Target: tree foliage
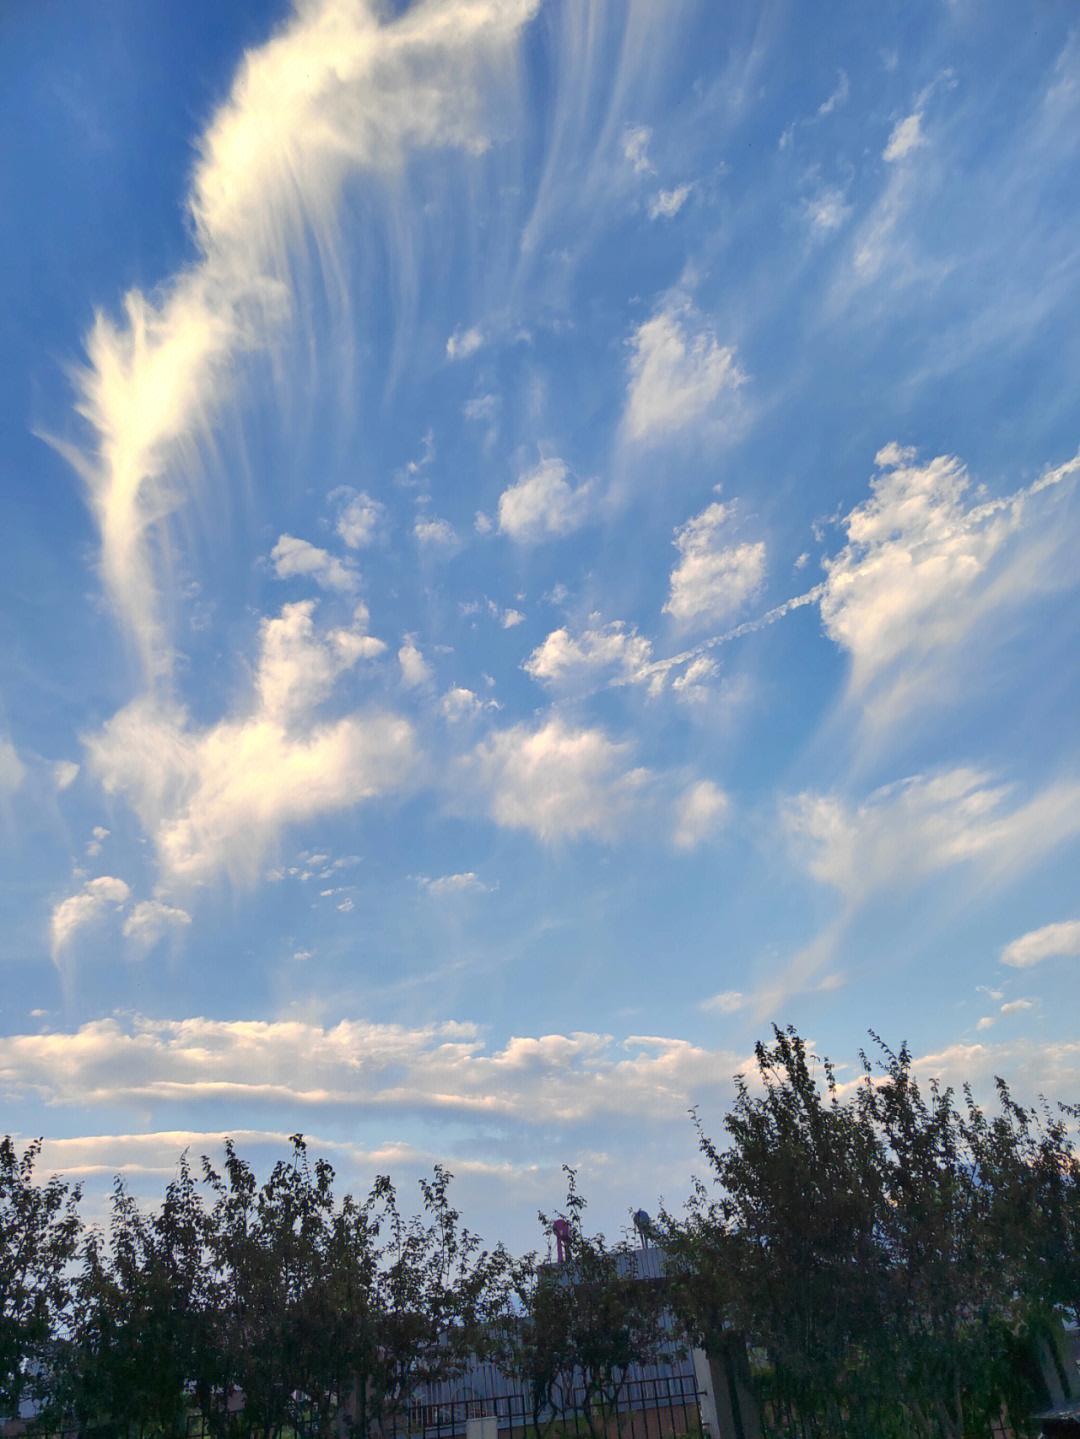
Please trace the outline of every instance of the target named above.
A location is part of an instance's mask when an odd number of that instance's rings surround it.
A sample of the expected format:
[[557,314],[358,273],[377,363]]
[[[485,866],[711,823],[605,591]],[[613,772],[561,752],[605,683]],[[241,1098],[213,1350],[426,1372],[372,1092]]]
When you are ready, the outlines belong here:
[[[539,1434],[548,1433],[570,1416],[581,1416],[595,1439],[607,1433],[608,1421],[616,1414],[634,1367],[654,1362],[665,1345],[671,1351],[671,1336],[664,1326],[665,1301],[657,1283],[638,1277],[636,1251],[625,1243],[609,1245],[602,1234],[587,1236],[583,1221],[586,1202],[578,1189],[574,1169],[564,1166],[569,1185],[560,1218],[564,1223],[565,1262],[559,1266],[530,1257],[514,1271],[521,1314],[508,1358],[508,1367],[519,1377],[530,1400],[532,1424]],[[541,1213],[540,1222],[550,1231],[554,1223]]]
[[941,1439],[985,1436],[1005,1413],[1017,1433],[1040,1400],[1036,1354],[1057,1321],[1055,1305],[1076,1303],[1078,1169],[1065,1114],[1023,1109],[999,1080],[1000,1113],[989,1119],[966,1090],[962,1101],[934,1082],[922,1093],[906,1046],[895,1054],[879,1041],[875,1063],[864,1055],[862,1080],[842,1090],[828,1061],[817,1062],[796,1032],[776,1030],[772,1045],[758,1044],[753,1078],[739,1077],[722,1147],[699,1128],[700,1146],[717,1186],[697,1185],[685,1218],[666,1217],[676,1302],[691,1333],[714,1346],[726,1327],[745,1333],[757,1362],[758,1387],[768,1428],[782,1435]]
[[16,1413],[23,1398],[39,1398],[47,1388],[52,1364],[52,1341],[65,1320],[71,1297],[65,1274],[78,1242],[80,1226],[76,1208],[81,1192],[53,1176],[43,1185],[35,1184],[34,1171],[42,1140],[32,1141],[20,1155],[9,1135],[0,1142],[0,1412]]

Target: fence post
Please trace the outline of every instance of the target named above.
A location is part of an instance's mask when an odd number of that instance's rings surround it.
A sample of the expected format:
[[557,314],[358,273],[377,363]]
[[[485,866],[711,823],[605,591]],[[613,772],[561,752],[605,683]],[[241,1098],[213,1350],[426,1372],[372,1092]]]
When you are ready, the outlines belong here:
[[699,1401],[703,1424],[715,1439],[763,1439],[758,1406],[750,1386],[745,1344],[740,1335],[732,1334],[725,1335],[715,1349],[708,1352],[698,1349],[693,1350],[694,1369],[700,1397]]

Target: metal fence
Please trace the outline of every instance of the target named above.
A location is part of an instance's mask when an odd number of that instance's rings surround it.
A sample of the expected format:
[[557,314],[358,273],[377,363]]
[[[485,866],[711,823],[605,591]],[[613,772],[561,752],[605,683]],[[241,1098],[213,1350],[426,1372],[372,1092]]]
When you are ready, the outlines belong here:
[[[555,1408],[548,1406],[540,1413],[538,1430],[528,1395],[519,1391],[482,1398],[412,1405],[407,1419],[390,1431],[394,1439],[496,1439],[579,1439],[667,1439],[671,1436],[698,1435],[702,1432],[698,1391],[693,1375],[679,1374],[627,1380],[603,1402],[593,1402],[582,1387],[559,1397]],[[478,1421],[488,1421],[482,1428]]]
[[[679,1439],[703,1439],[698,1390],[693,1375],[676,1374],[626,1380],[605,1402],[593,1402],[582,1387],[557,1396],[557,1405],[542,1410],[537,1427],[527,1393],[512,1390],[484,1398],[415,1401],[395,1419],[373,1427],[381,1439]],[[0,1436],[27,1433],[27,1439],[116,1439],[115,1426],[90,1427],[66,1434],[16,1422],[0,1427]],[[187,1439],[211,1439],[212,1432],[203,1415],[193,1410],[187,1417]],[[301,1399],[295,1415],[295,1427],[283,1431],[280,1439],[295,1439],[310,1432]],[[232,1418],[242,1424],[242,1399],[237,1394]]]

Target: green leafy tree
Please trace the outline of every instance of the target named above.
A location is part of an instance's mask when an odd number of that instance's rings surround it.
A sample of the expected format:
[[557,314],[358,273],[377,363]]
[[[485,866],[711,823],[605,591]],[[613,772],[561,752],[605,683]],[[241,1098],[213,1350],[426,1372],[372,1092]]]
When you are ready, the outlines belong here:
[[15,1415],[23,1399],[46,1399],[52,1388],[56,1338],[68,1316],[71,1294],[67,1269],[78,1247],[81,1227],[77,1209],[81,1191],[52,1176],[43,1186],[34,1182],[34,1171],[42,1140],[32,1141],[20,1155],[9,1135],[0,1142],[0,1415]]
[[731,1144],[721,1151],[699,1130],[701,1147],[721,1184],[720,1195],[711,1206],[698,1206],[688,1242],[701,1251],[702,1273],[719,1260],[724,1263],[724,1288],[711,1277],[699,1292],[689,1288],[691,1325],[714,1342],[726,1321],[749,1335],[765,1359],[763,1393],[780,1428],[795,1433],[812,1423],[817,1433],[879,1433],[873,1390],[875,1336],[881,1325],[876,1309],[887,1263],[877,1226],[884,1179],[884,1158],[878,1138],[861,1102],[843,1103],[830,1065],[823,1064],[824,1090],[818,1085],[804,1042],[795,1034],[776,1031],[773,1046],[756,1046],[759,1094],[739,1075],[734,1107],[723,1122]]
[[119,1178],[115,1183],[108,1237],[91,1230],[83,1246],[81,1271],[75,1282],[76,1314],[56,1396],[61,1413],[82,1428],[106,1425],[117,1434],[140,1436],[150,1433],[168,1436],[185,1434],[189,1409],[188,1382],[201,1360],[207,1311],[205,1217],[185,1155],[158,1211],[145,1215]]
[[408,1219],[401,1214],[390,1179],[379,1180],[374,1196],[380,1206],[380,1222],[385,1241],[379,1275],[379,1303],[381,1320],[381,1392],[374,1402],[379,1422],[401,1423],[416,1386],[460,1376],[472,1358],[482,1353],[506,1305],[511,1271],[509,1258],[501,1245],[490,1251],[463,1225],[449,1198],[450,1173],[436,1164],[431,1180],[420,1180],[422,1211]]
[[[914,1078],[907,1046],[894,1054],[883,1045],[883,1079],[865,1086],[870,1115],[883,1136],[889,1165],[879,1225],[889,1253],[889,1285],[883,1310],[895,1391],[917,1434],[953,1439],[986,1432],[1005,1415],[1016,1433],[1026,1432],[1026,1416],[1047,1397],[1040,1385],[1033,1355],[1053,1316],[1042,1261],[1055,1242],[1043,1223],[1049,1172],[1039,1165],[1041,1147],[1028,1113],[1014,1105],[1004,1084],[999,1087],[1002,1114],[989,1121],[968,1094],[963,1111],[956,1105],[952,1091],[932,1081],[925,1096]],[[1044,1137],[1059,1159],[1066,1136],[1060,1131]]]
[[326,1257],[333,1216],[332,1167],[321,1159],[311,1167],[302,1135],[292,1135],[292,1158],[278,1163],[260,1188],[250,1167],[239,1157],[231,1140],[226,1140],[224,1173],[218,1173],[204,1157],[204,1176],[216,1199],[208,1218],[207,1238],[214,1278],[210,1322],[194,1383],[199,1406],[213,1434],[258,1433],[272,1439],[287,1427],[301,1434],[328,1422],[332,1401],[325,1385]]
[[862,1078],[842,1091],[827,1060],[818,1064],[796,1032],[776,1029],[773,1044],[756,1046],[757,1075],[736,1078],[736,1102],[724,1121],[727,1143],[718,1146],[699,1128],[700,1147],[717,1182],[715,1190],[698,1183],[684,1219],[664,1218],[673,1301],[688,1337],[717,1353],[726,1332],[742,1332],[752,1346],[766,1431],[810,1439],[865,1435],[877,1439],[981,1439],[1006,1415],[1016,1435],[1025,1433],[1025,1416],[1042,1402],[1035,1353],[1056,1322],[1055,1307],[1076,1295],[1077,1167],[1065,1119],[1020,1109],[1000,1085],[1001,1114],[988,1119],[968,1094],[961,1108],[947,1087],[918,1088],[906,1046],[895,1054],[879,1041],[880,1059],[865,1062]]
[[[534,1427],[541,1431],[572,1415],[583,1417],[594,1439],[599,1439],[618,1418],[633,1368],[653,1362],[672,1339],[664,1327],[664,1302],[659,1285],[637,1275],[637,1251],[628,1244],[608,1245],[603,1235],[586,1235],[583,1222],[586,1201],[577,1188],[575,1171],[564,1165],[569,1187],[561,1217],[565,1222],[566,1257],[564,1265],[535,1265],[526,1273],[525,1316],[517,1365],[531,1397]],[[551,1228],[551,1221],[541,1213],[541,1223]]]

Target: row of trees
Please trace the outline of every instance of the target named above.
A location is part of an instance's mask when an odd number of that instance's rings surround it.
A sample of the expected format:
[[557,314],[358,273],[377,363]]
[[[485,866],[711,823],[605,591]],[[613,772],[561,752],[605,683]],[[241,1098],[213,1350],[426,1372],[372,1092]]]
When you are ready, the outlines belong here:
[[115,1186],[108,1234],[82,1231],[74,1209],[80,1194],[54,1179],[42,1189],[31,1184],[36,1144],[19,1158],[8,1138],[0,1152],[2,1237],[0,1403],[9,1414],[26,1397],[44,1405],[43,1426],[109,1427],[123,1435],[186,1434],[188,1412],[196,1405],[211,1435],[350,1432],[362,1436],[396,1418],[419,1383],[461,1369],[505,1309],[514,1267],[504,1250],[485,1251],[449,1202],[449,1175],[440,1167],[421,1184],[422,1210],[403,1217],[390,1179],[380,1176],[365,1200],[334,1200],[332,1168],[324,1160],[310,1161],[302,1135],[294,1135],[291,1159],[278,1163],[263,1186],[228,1140],[221,1173],[204,1158],[200,1185],[184,1156],[157,1212],[144,1213],[119,1179]]
[[0,1416],[30,1396],[46,1406],[40,1424],[134,1436],[183,1434],[194,1407],[212,1436],[367,1435],[407,1429],[409,1402],[420,1384],[459,1375],[476,1358],[492,1359],[517,1378],[538,1436],[584,1427],[602,1439],[633,1369],[686,1343],[720,1354],[734,1333],[746,1336],[766,1434],[793,1439],[984,1439],[1004,1413],[1022,1434],[1025,1418],[1043,1399],[1035,1359],[1066,1311],[1080,1306],[1080,1178],[1069,1125],[1076,1111],[1024,1110],[1001,1084],[997,1114],[933,1085],[921,1093],[906,1049],[865,1062],[861,1081],[843,1089],[794,1032],[775,1032],[773,1043],[758,1046],[756,1074],[740,1078],[720,1143],[698,1128],[708,1172],[682,1214],[662,1214],[655,1231],[668,1267],[663,1286],[637,1280],[628,1246],[588,1235],[573,1171],[563,1212],[570,1255],[564,1267],[486,1247],[460,1223],[443,1168],[421,1184],[421,1212],[406,1218],[389,1178],[378,1178],[365,1199],[335,1198],[331,1166],[310,1158],[301,1135],[262,1186],[230,1143],[220,1172],[204,1158],[197,1176],[184,1156],[159,1208],[146,1213],[117,1180],[107,1233],[82,1226],[78,1190],[57,1179],[35,1182],[36,1143],[20,1154],[9,1138],[0,1143]]

